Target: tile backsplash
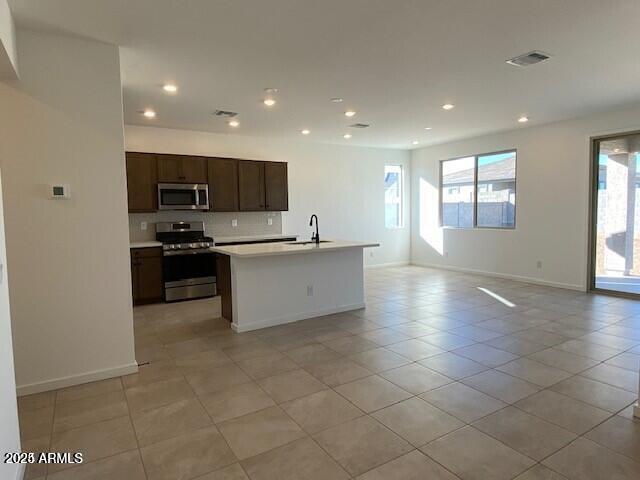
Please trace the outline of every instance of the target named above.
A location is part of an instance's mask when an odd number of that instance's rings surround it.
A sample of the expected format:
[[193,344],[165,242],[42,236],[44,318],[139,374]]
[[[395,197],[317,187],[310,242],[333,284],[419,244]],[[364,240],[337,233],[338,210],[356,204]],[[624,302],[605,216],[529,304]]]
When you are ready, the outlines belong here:
[[[140,241],[155,240],[155,223],[160,222],[185,221],[197,220],[205,222],[205,235],[216,237],[282,234],[282,219],[281,212],[196,212],[162,211],[153,213],[129,213],[129,225],[130,241]],[[147,222],[147,230],[141,230],[141,222]],[[233,228],[232,223],[233,219],[237,220],[237,226]],[[270,218],[273,224],[268,225]]]

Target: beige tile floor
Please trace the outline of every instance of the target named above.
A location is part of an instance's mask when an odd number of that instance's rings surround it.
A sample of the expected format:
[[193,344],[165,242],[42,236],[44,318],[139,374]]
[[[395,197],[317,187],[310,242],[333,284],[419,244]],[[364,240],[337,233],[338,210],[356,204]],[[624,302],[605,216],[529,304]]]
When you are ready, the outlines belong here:
[[[23,446],[30,451],[83,451],[86,461],[83,465],[30,466],[27,479],[75,480],[120,479],[124,480],[337,479],[542,479],[599,480],[640,478],[640,422],[632,417],[640,364],[640,302],[417,267],[402,267],[366,271],[367,309],[236,335],[220,317],[217,299],[135,308],[136,351],[141,370],[136,374],[19,399]],[[509,307],[478,287],[489,290],[514,305]]]

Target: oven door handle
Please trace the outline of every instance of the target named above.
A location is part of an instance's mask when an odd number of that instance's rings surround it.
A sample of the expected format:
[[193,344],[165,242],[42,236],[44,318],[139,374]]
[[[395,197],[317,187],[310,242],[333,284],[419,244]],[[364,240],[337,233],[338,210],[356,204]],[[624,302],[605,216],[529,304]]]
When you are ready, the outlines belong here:
[[215,254],[207,248],[203,249],[178,250],[169,250],[163,251],[163,256],[176,256],[182,255],[205,254]]

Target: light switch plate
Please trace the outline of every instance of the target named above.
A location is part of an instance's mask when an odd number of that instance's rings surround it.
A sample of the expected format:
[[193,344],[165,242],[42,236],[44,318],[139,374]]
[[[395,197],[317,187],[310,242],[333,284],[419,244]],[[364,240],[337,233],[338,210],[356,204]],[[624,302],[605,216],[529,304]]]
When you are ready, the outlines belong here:
[[238,225],[238,220],[236,219],[232,219],[231,224],[232,227],[237,227]]
[[141,223],[140,221],[140,229],[144,231],[145,230],[147,230],[147,223],[146,221],[142,221]]
[[269,225],[273,225],[273,220],[272,218],[268,218],[267,220],[267,224]]

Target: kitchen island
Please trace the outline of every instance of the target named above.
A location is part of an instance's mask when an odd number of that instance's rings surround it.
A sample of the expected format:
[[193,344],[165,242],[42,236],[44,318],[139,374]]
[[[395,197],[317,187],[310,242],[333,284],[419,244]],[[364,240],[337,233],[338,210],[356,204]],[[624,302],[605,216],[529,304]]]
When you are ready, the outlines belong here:
[[210,247],[212,251],[218,253],[217,270],[217,282],[222,301],[222,315],[229,320],[234,331],[243,332],[329,314],[364,308],[363,248],[378,247],[380,244],[337,240],[318,243],[287,242]]

